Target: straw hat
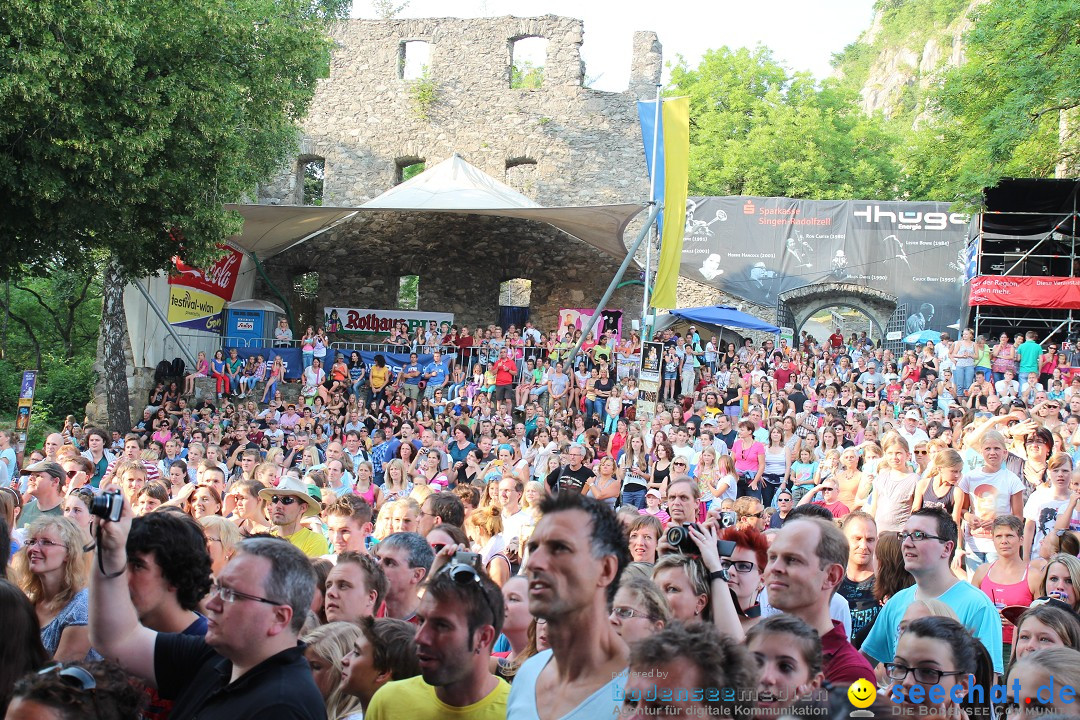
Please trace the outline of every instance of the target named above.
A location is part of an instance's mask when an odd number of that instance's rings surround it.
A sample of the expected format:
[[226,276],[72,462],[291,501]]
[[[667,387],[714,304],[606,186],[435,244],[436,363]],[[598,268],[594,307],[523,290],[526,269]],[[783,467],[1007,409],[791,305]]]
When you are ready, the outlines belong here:
[[269,503],[273,496],[291,496],[296,497],[308,506],[303,517],[309,517],[317,515],[322,511],[321,504],[308,493],[307,486],[299,480],[291,476],[285,476],[276,488],[265,488],[259,491],[259,498]]

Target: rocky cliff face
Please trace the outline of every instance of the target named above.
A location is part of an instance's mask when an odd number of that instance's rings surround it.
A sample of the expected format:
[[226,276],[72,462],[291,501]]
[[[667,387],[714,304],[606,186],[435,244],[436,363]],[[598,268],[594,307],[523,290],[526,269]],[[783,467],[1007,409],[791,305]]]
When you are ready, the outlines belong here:
[[867,113],[880,112],[887,117],[910,121],[914,125],[919,125],[926,117],[925,97],[927,89],[936,82],[942,70],[959,65],[963,60],[963,37],[971,26],[970,15],[973,9],[987,0],[967,0],[951,3],[938,0],[878,0],[872,24],[859,39],[836,57],[834,75],[860,90],[863,108]]

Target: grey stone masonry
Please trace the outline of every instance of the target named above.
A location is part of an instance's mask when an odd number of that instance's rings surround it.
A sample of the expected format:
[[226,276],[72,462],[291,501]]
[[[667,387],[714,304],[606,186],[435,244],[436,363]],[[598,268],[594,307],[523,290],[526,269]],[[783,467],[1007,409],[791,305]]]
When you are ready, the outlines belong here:
[[[580,50],[584,32],[581,20],[550,15],[530,18],[507,17],[471,19],[444,18],[342,21],[332,33],[337,45],[328,79],[321,80],[302,128],[304,136],[299,153],[275,180],[259,189],[259,202],[269,204],[300,204],[299,164],[312,157],[325,158],[324,206],[355,206],[376,197],[397,183],[401,165],[424,159],[429,167],[457,152],[469,162],[546,206],[642,202],[647,198],[648,184],[635,101],[652,97],[661,72],[662,54],[655,32],[639,32],[634,34],[631,81],[627,92],[604,92],[585,87]],[[511,53],[515,39],[537,37],[548,39],[542,87],[535,89],[510,88]],[[402,43],[409,41],[429,42],[428,80],[431,100],[425,114],[417,111],[417,82],[400,78]],[[536,162],[530,173],[513,172],[524,161]]]

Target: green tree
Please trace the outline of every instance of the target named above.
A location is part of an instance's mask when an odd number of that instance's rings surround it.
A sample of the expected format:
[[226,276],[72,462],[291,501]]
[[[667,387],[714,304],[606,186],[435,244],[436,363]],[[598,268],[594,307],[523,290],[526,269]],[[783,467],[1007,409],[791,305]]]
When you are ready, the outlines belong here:
[[689,95],[691,106],[690,193],[702,195],[728,195],[745,194],[829,199],[859,196],[889,198],[896,194],[900,171],[890,152],[895,138],[881,118],[868,117],[858,109],[855,94],[830,81],[818,84],[808,73],[790,74],[765,48],[732,50],[725,47],[707,52],[698,67],[690,70],[682,59],[672,70],[668,95]]
[[122,290],[125,279],[166,270],[175,254],[198,267],[214,259],[218,243],[241,228],[239,215],[223,211],[223,204],[239,200],[278,169],[297,141],[297,121],[306,114],[318,78],[327,75],[331,41],[325,34],[326,23],[347,13],[348,0],[163,0],[151,3],[134,0],[8,0],[0,17],[0,238],[0,278],[10,278],[24,267],[40,269],[56,263],[74,272],[86,272],[86,258],[97,250],[109,258],[105,274],[102,325],[111,425],[128,426]]
[[[956,197],[977,205],[982,189],[996,184],[1003,176],[1052,177],[1058,163],[1075,165],[1080,153],[1080,136],[1074,114],[1080,102],[1080,2],[1021,3],[992,0],[975,11],[973,26],[965,38],[966,62],[946,73],[930,100],[931,122],[915,133],[902,157],[907,168],[907,187],[910,195]],[[1073,121],[1062,133],[1063,113],[1074,112]]]

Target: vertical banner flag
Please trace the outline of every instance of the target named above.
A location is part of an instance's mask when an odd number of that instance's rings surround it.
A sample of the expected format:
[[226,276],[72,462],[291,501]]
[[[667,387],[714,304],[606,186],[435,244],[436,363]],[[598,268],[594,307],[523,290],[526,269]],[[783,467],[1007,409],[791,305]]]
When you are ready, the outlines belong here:
[[[651,172],[654,165],[653,157],[656,153],[655,165],[656,171],[653,201],[663,200],[664,211],[659,218],[661,243],[657,273],[650,303],[652,307],[666,309],[675,308],[677,282],[682,253],[688,185],[689,145],[689,97],[679,97],[662,101],[660,116],[660,129],[655,128],[655,101],[638,102],[638,107],[647,164]],[[656,134],[657,148],[652,146]]]

